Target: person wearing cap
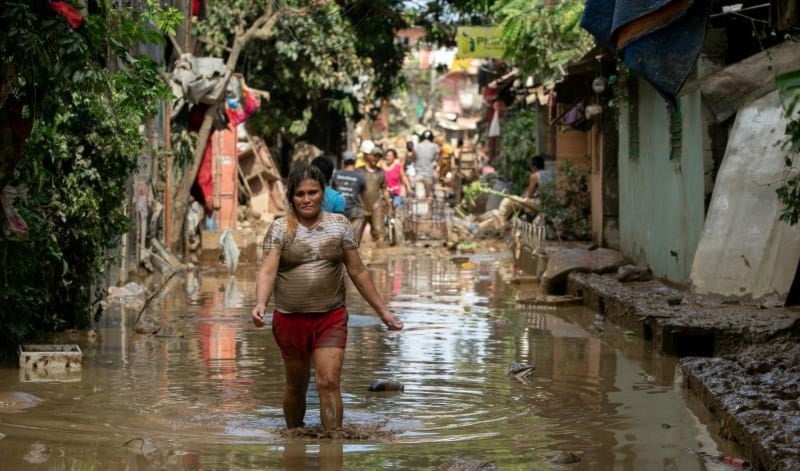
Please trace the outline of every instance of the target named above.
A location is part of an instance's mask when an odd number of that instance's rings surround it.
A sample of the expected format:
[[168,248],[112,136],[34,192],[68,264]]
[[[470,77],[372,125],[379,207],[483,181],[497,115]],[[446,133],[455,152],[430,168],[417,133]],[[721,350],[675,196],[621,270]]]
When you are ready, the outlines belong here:
[[360,145],[358,154],[356,156],[355,168],[358,169],[363,167],[366,163],[367,158],[376,147],[376,145],[373,141],[369,140],[363,140]]
[[333,176],[332,183],[332,188],[344,195],[345,205],[345,215],[351,223],[356,237],[356,241],[360,244],[361,236],[365,224],[363,207],[362,202],[364,190],[366,186],[366,182],[363,175],[355,169],[356,157],[355,153],[351,151],[347,151],[343,153],[343,161],[344,167],[336,172]]
[[387,210],[393,208],[387,186],[386,176],[379,163],[383,156],[383,150],[379,147],[375,147],[365,159],[365,166],[356,170],[364,176],[366,186],[363,195],[363,205],[365,222],[370,224],[370,232],[377,247],[381,248],[385,246],[384,240],[385,232],[384,218]]

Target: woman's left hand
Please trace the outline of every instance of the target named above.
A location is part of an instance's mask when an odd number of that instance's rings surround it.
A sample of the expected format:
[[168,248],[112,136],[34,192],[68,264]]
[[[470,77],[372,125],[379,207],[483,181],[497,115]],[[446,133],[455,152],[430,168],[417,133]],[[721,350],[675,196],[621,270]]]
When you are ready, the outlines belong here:
[[404,326],[403,322],[392,313],[387,311],[387,314],[381,315],[381,319],[390,331],[397,331],[402,330]]

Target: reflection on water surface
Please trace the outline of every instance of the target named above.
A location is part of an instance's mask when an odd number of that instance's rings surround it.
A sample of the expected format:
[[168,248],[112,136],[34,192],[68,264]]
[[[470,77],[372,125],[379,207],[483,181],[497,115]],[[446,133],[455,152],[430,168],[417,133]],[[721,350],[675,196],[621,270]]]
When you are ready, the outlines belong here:
[[[592,328],[596,315],[581,308],[536,311],[514,303],[529,287],[510,284],[510,261],[501,253],[477,254],[467,263],[453,263],[446,252],[380,254],[371,271],[381,292],[406,325],[405,332],[387,333],[351,285],[349,338],[342,383],[346,426],[382,432],[367,440],[288,438],[282,432],[282,366],[269,329],[255,329],[248,316],[254,297],[254,266],[240,266],[237,278],[215,273],[189,274],[176,279],[147,310],[152,320],[169,329],[161,336],[135,334],[130,330],[137,312],[123,309],[104,315],[95,340],[82,333],[56,340],[62,343],[78,343],[85,354],[79,382],[23,382],[16,367],[0,369],[0,459],[4,470],[36,469],[282,469],[287,470],[432,469],[454,457],[494,462],[501,470],[558,469],[547,461],[561,451],[575,452],[582,460],[568,469],[704,470],[700,457],[684,452],[688,447],[716,454],[722,446],[688,407],[673,384],[674,361],[654,354],[647,343],[626,336],[612,326]],[[505,368],[513,361],[535,364],[536,371],[525,383],[505,375]],[[394,379],[406,385],[403,393],[372,393],[367,390],[374,379]],[[306,424],[319,425],[318,401],[312,385]],[[15,396],[28,399],[28,407],[9,406]]]

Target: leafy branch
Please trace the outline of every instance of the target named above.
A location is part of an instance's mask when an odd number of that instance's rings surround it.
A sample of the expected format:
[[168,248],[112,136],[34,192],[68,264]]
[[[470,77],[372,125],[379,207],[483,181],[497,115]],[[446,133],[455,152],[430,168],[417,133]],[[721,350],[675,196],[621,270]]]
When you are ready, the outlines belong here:
[[594,42],[590,35],[580,27],[579,23],[585,3],[580,0],[564,0],[553,5],[547,5],[540,0],[499,0],[494,7],[494,12],[501,21],[502,37],[505,44],[505,58],[518,65],[523,74],[532,75],[544,81],[562,74],[563,67],[582,56],[594,46]]
[[779,200],[783,205],[779,219],[795,226],[800,220],[800,168],[795,164],[800,148],[800,117],[797,116],[800,109],[800,69],[777,77],[776,81],[784,108],[785,115],[788,120],[785,130],[787,140],[783,145],[789,154],[785,158],[785,165],[786,169],[783,182],[775,189]]

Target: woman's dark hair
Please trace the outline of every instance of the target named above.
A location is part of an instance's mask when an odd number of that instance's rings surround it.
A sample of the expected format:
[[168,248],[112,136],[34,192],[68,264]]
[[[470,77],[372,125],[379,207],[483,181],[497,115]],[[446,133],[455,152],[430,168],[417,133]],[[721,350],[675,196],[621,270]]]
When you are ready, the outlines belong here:
[[294,206],[293,196],[301,182],[305,180],[312,180],[319,183],[320,189],[324,191],[326,184],[325,177],[320,169],[314,165],[299,165],[291,170],[287,179],[286,193],[286,197],[289,203],[290,211],[287,215],[287,233],[292,239],[296,232],[298,223],[296,208]]
[[406,144],[406,150],[409,151],[413,151],[414,149],[414,142],[412,141],[407,141]]

